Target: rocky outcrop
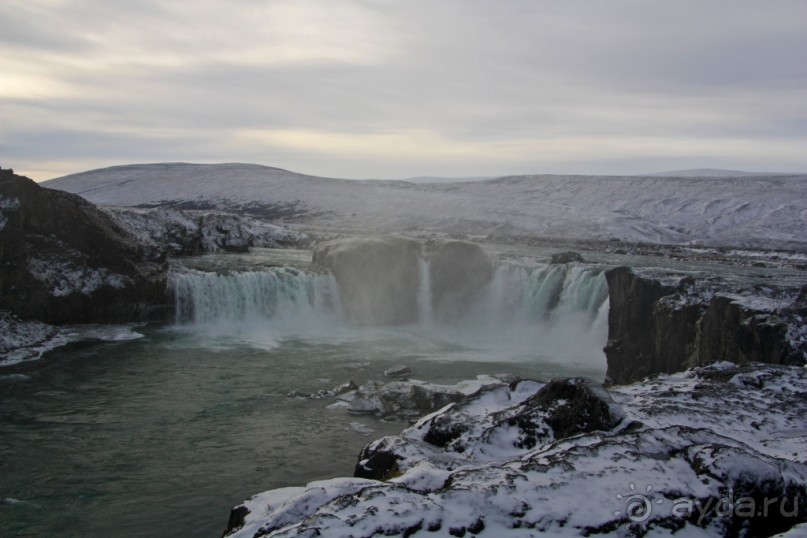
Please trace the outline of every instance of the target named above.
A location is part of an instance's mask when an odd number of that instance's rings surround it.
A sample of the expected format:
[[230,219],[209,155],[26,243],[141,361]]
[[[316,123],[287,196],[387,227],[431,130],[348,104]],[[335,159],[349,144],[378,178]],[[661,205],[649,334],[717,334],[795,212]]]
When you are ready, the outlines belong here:
[[722,360],[742,363],[754,361],[775,364],[795,364],[802,363],[804,359],[804,347],[799,345],[794,331],[807,331],[804,324],[807,319],[807,305],[800,303],[783,306],[775,301],[761,301],[757,298],[747,299],[743,297],[717,295],[712,299],[699,324],[700,334],[697,365]]
[[807,356],[807,305],[798,298],[798,290],[772,287],[739,289],[716,278],[697,280],[688,276],[641,271],[624,267],[619,267],[606,272],[610,301],[608,342],[605,349],[608,364],[607,381],[618,384],[640,380],[655,374],[677,372],[692,367],[722,361],[741,363],[756,361],[773,364],[803,364]]
[[[44,343],[57,334],[57,328],[35,320],[24,321],[13,315],[7,312],[0,311],[0,356],[16,349],[36,346]],[[4,361],[0,359],[0,365],[4,365]]]
[[477,244],[463,241],[442,241],[427,245],[428,254],[431,302],[435,317],[438,321],[449,322],[455,320],[467,311],[468,306],[487,285],[493,275],[493,265],[491,260]]
[[254,218],[222,212],[183,210],[168,208],[132,208],[108,207],[102,209],[142,242],[151,245],[171,256],[182,256],[216,252],[248,252],[251,247],[276,248],[301,245],[306,239],[304,235]]
[[7,173],[0,180],[0,307],[24,319],[35,319],[48,323],[114,322],[148,318],[166,302],[166,265],[164,257],[141,243],[106,214],[79,196],[43,188],[27,178]]
[[[316,482],[304,486],[262,492],[234,509],[226,535],[231,537],[352,536],[474,536],[635,536],[671,534],[725,537],[768,536],[800,527],[807,519],[807,469],[804,436],[790,434],[804,431],[807,408],[807,372],[801,367],[719,364],[609,391],[581,379],[559,380],[546,385],[529,380],[484,390],[424,418],[398,436],[383,437],[364,448],[357,470],[372,469],[382,481],[355,477]],[[434,442],[434,428],[454,436],[447,442]]]
[[337,281],[343,308],[348,318],[355,323],[370,325],[383,325],[415,322],[418,316],[418,289],[420,285],[419,259],[420,255],[420,243],[415,240],[397,236],[339,239],[320,243],[314,249],[313,262],[331,271]]
[[295,390],[289,392],[286,396],[319,399],[333,398],[335,401],[326,407],[331,410],[345,410],[351,414],[370,414],[385,419],[409,419],[433,412],[450,403],[458,402],[481,390],[497,386],[502,386],[514,380],[514,376],[502,375],[493,376],[481,375],[474,380],[468,380],[452,385],[432,383],[414,379],[410,379],[387,382],[373,381],[357,386],[351,381],[328,390],[320,390],[314,393],[305,394]]
[[582,255],[576,252],[572,251],[566,251],[553,254],[550,258],[550,264],[557,264],[580,263],[586,262]]

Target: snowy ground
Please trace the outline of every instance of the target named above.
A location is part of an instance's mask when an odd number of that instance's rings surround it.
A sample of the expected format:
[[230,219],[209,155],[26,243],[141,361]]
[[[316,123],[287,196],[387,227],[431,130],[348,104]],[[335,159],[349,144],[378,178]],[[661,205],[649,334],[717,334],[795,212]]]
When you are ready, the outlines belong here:
[[[609,393],[585,380],[573,379],[544,384],[528,381],[485,388],[465,402],[455,403],[425,417],[398,436],[381,438],[364,448],[359,468],[383,468],[386,481],[358,478],[334,479],[260,493],[232,512],[233,537],[417,535],[490,536],[682,536],[691,537],[771,535],[806,521],[807,450],[807,375],[804,368],[722,364],[618,388]],[[786,536],[801,536],[800,528]]]
[[503,236],[524,235],[563,238],[594,239],[784,249],[807,251],[807,176],[675,177],[639,176],[518,176],[471,182],[429,184],[398,181],[355,181],[314,177],[263,166],[243,164],[210,165],[158,164],[114,167],[72,175],[46,182],[44,186],[77,193],[101,205],[152,205],[172,202],[177,207],[195,206],[245,210],[265,217],[328,227],[381,231],[415,229]]

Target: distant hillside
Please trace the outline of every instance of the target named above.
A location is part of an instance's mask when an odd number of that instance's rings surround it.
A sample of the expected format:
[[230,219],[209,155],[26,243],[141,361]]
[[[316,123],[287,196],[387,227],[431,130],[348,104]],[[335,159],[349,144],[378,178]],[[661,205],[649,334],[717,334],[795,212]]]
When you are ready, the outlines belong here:
[[647,175],[654,177],[743,177],[760,176],[783,175],[792,175],[790,174],[781,174],[758,172],[752,172],[732,170],[720,169],[700,168],[702,169],[692,169],[658,172]]
[[493,179],[493,177],[489,176],[458,177],[427,176],[419,176],[417,177],[407,178],[405,181],[416,183],[447,183],[466,182]]
[[641,241],[660,243],[698,243],[744,247],[807,249],[807,175],[675,177],[643,176],[570,176],[548,175],[516,176],[461,183],[416,183],[401,181],[357,181],[316,177],[255,164],[230,164],[210,165],[166,163],[114,167],[67,176],[46,182],[43,186],[76,193],[97,204],[131,206],[169,206],[183,208],[214,208],[247,213],[285,222],[374,232],[416,230],[484,234]]

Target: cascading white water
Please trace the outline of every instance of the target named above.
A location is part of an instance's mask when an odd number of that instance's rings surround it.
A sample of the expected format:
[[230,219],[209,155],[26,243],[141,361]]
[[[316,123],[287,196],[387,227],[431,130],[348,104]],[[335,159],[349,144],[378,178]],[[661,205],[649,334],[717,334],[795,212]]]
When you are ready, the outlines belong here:
[[[172,282],[175,294],[176,322],[180,324],[199,324],[223,321],[234,322],[249,320],[338,316],[340,311],[339,293],[333,276],[303,271],[290,267],[223,274],[190,270],[173,273]],[[465,314],[457,323],[462,324],[486,321],[495,325],[551,322],[556,323],[570,316],[578,316],[592,325],[607,312],[607,284],[601,270],[594,267],[574,265],[533,265],[499,264],[487,289],[481,291]],[[430,286],[428,261],[420,259],[420,283],[418,291],[419,323],[426,326],[435,323]]]
[[607,339],[608,289],[602,268],[582,265],[544,265],[498,264],[488,288],[481,291],[462,317],[455,324],[452,330],[461,331],[463,341],[480,343],[489,349],[506,348],[511,355],[526,357],[539,356],[566,363],[593,365],[605,364],[602,349]]
[[[505,347],[517,356],[526,357],[538,355],[571,362],[602,363],[602,350],[607,334],[608,292],[602,268],[582,265],[526,265],[503,263],[496,266],[490,283],[466,304],[458,318],[441,322],[434,313],[428,261],[421,259],[419,268],[420,282],[417,290],[412,290],[418,297],[418,332],[423,336],[495,353]],[[303,271],[292,267],[274,267],[261,270],[221,274],[191,270],[176,271],[172,278],[175,295],[177,325],[219,327],[219,333],[244,329],[288,329],[314,337],[335,326],[350,327],[342,314],[338,286],[331,275]]]
[[418,301],[418,320],[421,325],[430,326],[434,321],[430,273],[429,268],[429,264],[427,260],[423,258],[419,258],[419,278]]
[[189,270],[176,272],[172,275],[176,312],[175,316],[177,324],[196,324],[258,322],[269,320],[299,322],[307,320],[331,318],[340,314],[339,294],[333,276],[306,272],[290,267],[273,268],[257,271],[236,272],[227,274]]
[[478,323],[485,319],[495,325],[557,323],[572,315],[586,321],[590,327],[600,317],[607,312],[607,283],[601,270],[596,267],[572,265],[531,265],[501,264],[496,267],[491,283],[477,298],[473,309],[466,313],[465,320]]

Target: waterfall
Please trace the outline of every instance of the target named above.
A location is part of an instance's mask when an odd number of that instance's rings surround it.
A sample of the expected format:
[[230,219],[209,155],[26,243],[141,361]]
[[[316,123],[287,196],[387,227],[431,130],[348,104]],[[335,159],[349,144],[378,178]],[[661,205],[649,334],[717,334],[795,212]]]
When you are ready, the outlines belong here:
[[226,274],[188,270],[174,272],[172,278],[175,300],[175,320],[177,324],[243,323],[272,321],[294,323],[337,317],[340,310],[339,298],[335,280],[332,276],[306,272],[290,267],[276,267],[258,271],[235,272]]
[[501,264],[496,267],[490,285],[478,297],[475,305],[466,315],[466,320],[479,322],[485,320],[495,325],[510,324],[556,324],[570,317],[577,317],[591,327],[604,313],[607,317],[607,302],[608,294],[607,283],[601,269],[589,266],[569,265],[533,265]]
[[602,268],[575,264],[563,265],[526,264],[497,264],[489,285],[476,296],[463,315],[449,326],[434,328],[444,336],[450,330],[466,345],[475,346],[497,353],[502,349],[507,356],[533,360],[536,356],[569,364],[596,366],[604,363],[602,348],[607,341],[608,293],[607,283]]
[[434,318],[432,302],[431,280],[428,261],[422,257],[418,259],[419,267],[419,278],[418,301],[418,320],[421,325],[428,326],[434,322]]
[[[406,330],[425,339],[451,343],[468,349],[480,349],[495,355],[504,349],[514,351],[510,356],[529,357],[555,357],[564,361],[593,364],[602,361],[602,349],[607,337],[608,291],[602,268],[575,264],[562,265],[501,263],[496,265],[489,283],[469,297],[464,297],[458,316],[442,319],[435,313],[428,260],[420,259],[419,264],[419,284],[411,293],[416,294],[419,320]],[[176,324],[180,326],[196,326],[218,334],[253,334],[270,332],[277,336],[275,329],[309,337],[331,337],[333,330],[348,329],[352,326],[343,314],[338,286],[333,276],[287,267],[273,267],[265,269],[221,274],[181,268],[172,274],[176,311]]]
[[[339,292],[334,278],[330,275],[307,272],[290,267],[275,267],[262,270],[222,274],[186,269],[172,274],[177,324],[198,324],[223,321],[236,322],[262,319],[266,320],[339,317],[340,313]],[[481,322],[491,325],[558,323],[570,317],[578,317],[590,326],[607,313],[607,283],[600,268],[578,265],[532,265],[498,264],[488,287],[479,292],[457,324],[477,324]],[[428,261],[420,259],[420,281],[417,292],[420,324],[426,326],[436,323],[432,303]]]

